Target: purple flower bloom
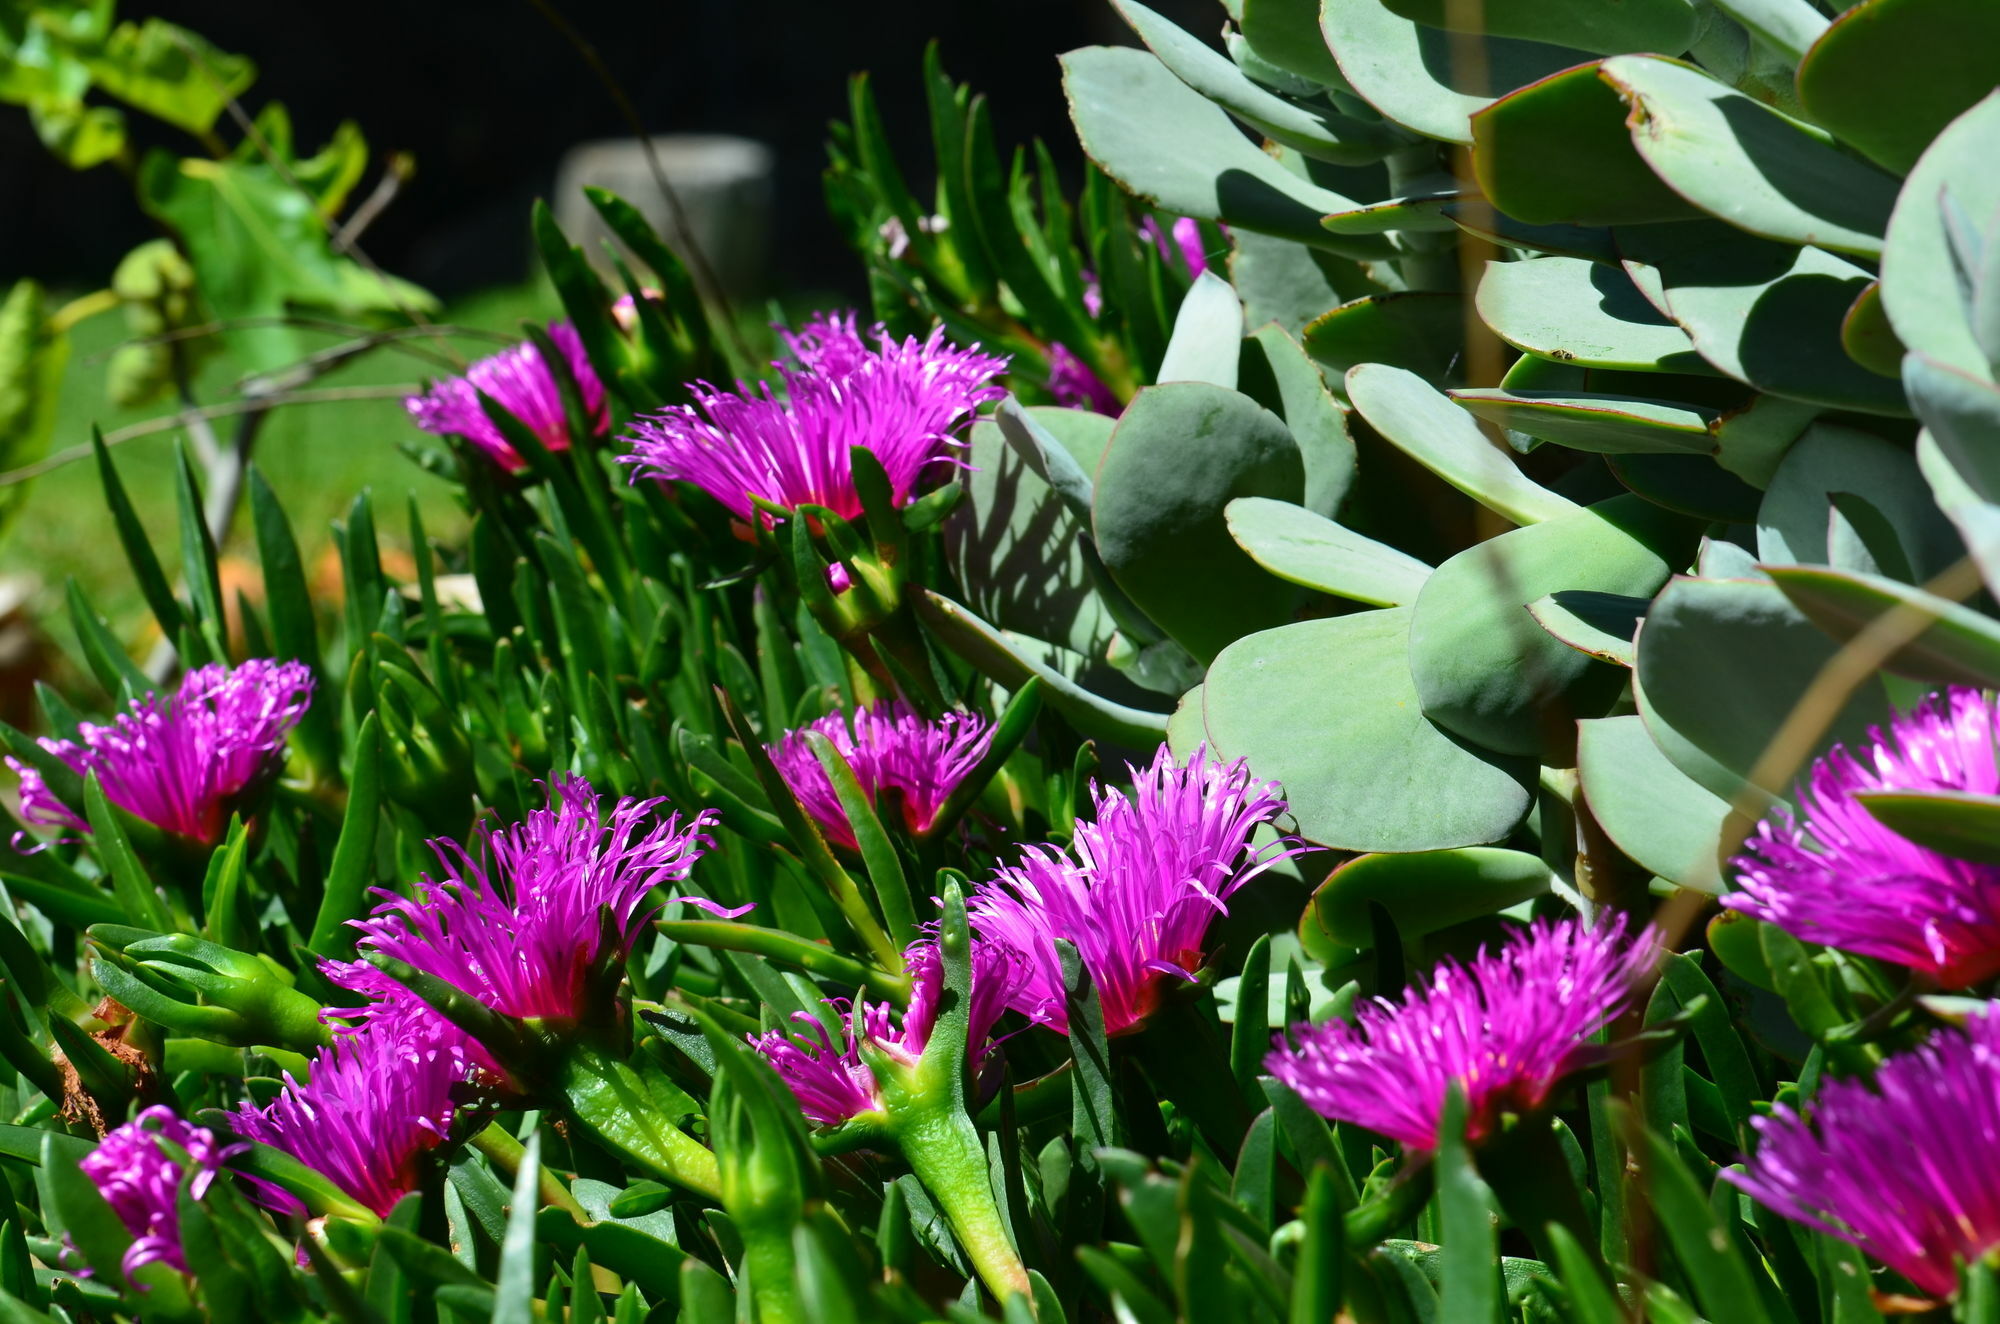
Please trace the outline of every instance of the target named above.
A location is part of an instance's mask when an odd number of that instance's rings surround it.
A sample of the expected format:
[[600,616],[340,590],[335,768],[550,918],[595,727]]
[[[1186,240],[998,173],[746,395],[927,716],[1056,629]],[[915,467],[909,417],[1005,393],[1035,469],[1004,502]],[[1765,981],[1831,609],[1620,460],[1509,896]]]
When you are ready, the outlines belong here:
[[[806,1034],[796,1038],[776,1029],[747,1039],[767,1059],[796,1095],[806,1116],[816,1125],[835,1126],[883,1107],[875,1077],[861,1057],[861,1042],[869,1040],[905,1064],[914,1064],[927,1047],[939,1016],[943,987],[942,958],[934,938],[915,942],[903,953],[913,992],[899,1022],[887,1005],[860,1000],[849,1010],[844,1002],[832,1000],[827,1004],[845,1010],[842,1042],[836,1047],[821,1020],[807,1013],[793,1013]],[[1030,972],[1018,951],[1002,943],[976,938],[972,945],[972,978],[968,1033],[971,1056],[983,1066],[994,1060],[997,1046],[980,1051]]]
[[[40,745],[81,776],[96,771],[109,802],[169,832],[209,844],[219,839],[233,809],[281,768],[286,736],[307,711],[313,684],[310,670],[301,663],[254,659],[232,670],[216,663],[188,672],[172,699],[146,694],[106,726],[82,724],[82,744],[44,737]],[[8,756],[6,762],[20,777],[23,814],[30,822],[88,832],[79,810],[56,799],[39,772]]]
[[1119,400],[1086,364],[1061,343],[1051,343],[1048,355],[1048,389],[1058,403],[1067,407],[1088,410],[1115,417],[1122,410]]
[[1947,987],[1964,987],[2000,975],[2000,866],[1955,859],[1910,841],[1881,824],[1856,796],[1878,790],[2000,793],[1995,743],[2000,734],[2000,715],[1991,701],[1974,689],[1956,687],[1930,696],[1909,713],[1892,719],[1887,734],[1876,728],[1859,754],[1837,746],[1815,764],[1797,796],[1803,813],[1797,818],[1782,809],[1762,822],[1743,853],[1732,862],[1739,890],[1723,898],[1723,904],[1778,926],[1796,937],[1906,966]]
[[1132,770],[1132,795],[1093,786],[1096,822],[1077,822],[1070,851],[1046,846],[1025,848],[1019,864],[1001,869],[967,903],[974,930],[1024,953],[1031,975],[1010,1006],[1065,1032],[1067,1025],[1057,937],[1075,944],[1101,999],[1108,1033],[1135,1029],[1154,1010],[1167,980],[1189,980],[1202,964],[1206,929],[1238,888],[1299,848],[1284,839],[1263,850],[1252,848],[1251,834],[1286,811],[1276,783],[1254,780],[1245,762],[1213,759],[1204,746],[1182,767],[1163,746],[1149,768]]
[[[386,1215],[401,1197],[420,1185],[424,1155],[446,1141],[454,1114],[453,1088],[469,1078],[473,1068],[456,1033],[438,1017],[388,1014],[373,1017],[362,1031],[341,1035],[315,1056],[308,1080],[302,1084],[286,1072],[284,1089],[263,1109],[245,1100],[234,1115],[235,1129],[244,1137],[286,1151],[379,1215]],[[289,1199],[270,1187],[259,1194],[268,1203],[285,1204]]]
[[1956,1260],[1977,1261],[2000,1245],[2000,1017],[1990,1012],[1968,1020],[1965,1033],[1942,1032],[1920,1048],[1891,1058],[1879,1068],[1872,1083],[1854,1078],[1823,1081],[1809,1122],[1787,1105],[1751,1120],[1759,1144],[1745,1171],[1725,1170],[1721,1176],[1780,1214],[1851,1243],[1887,1265],[1934,1298],[1949,1298],[1957,1288]]
[[951,461],[953,448],[964,444],[953,435],[981,405],[1005,394],[991,379],[1006,367],[1007,359],[947,345],[939,328],[924,341],[895,342],[878,326],[872,349],[862,338],[851,315],[816,318],[787,339],[800,366],[775,365],[784,384],[783,400],[769,385],[727,392],[700,382],[691,388],[697,405],[673,407],[634,424],[630,462],[636,475],[693,482],[746,522],[758,518],[752,496],[785,508],[818,503],[849,519],[863,512],[852,474],[851,447],[866,447],[883,463],[896,505],[904,505],[931,466]]
[[[539,348],[530,340],[474,362],[463,376],[441,380],[426,394],[406,398],[405,407],[417,427],[433,435],[461,435],[506,469],[518,473],[527,465],[486,414],[479,399],[482,392],[519,420],[551,451],[565,450],[572,441],[557,381]],[[594,435],[601,435],[609,426],[604,387],[590,363],[579,336],[568,321],[556,321],[547,328],[551,340],[561,352],[578,389]]]
[[[622,798],[604,822],[599,797],[583,778],[563,774],[552,781],[547,809],[531,811],[523,823],[481,833],[472,853],[448,839],[434,842],[446,878],[421,880],[414,900],[377,888],[380,900],[368,917],[351,923],[362,932],[359,948],[404,961],[508,1016],[580,1020],[589,1014],[588,995],[605,963],[625,956],[656,910],[643,904],[653,888],[679,885],[710,841],[705,832],[716,816],[705,809],[683,824],[678,813],[659,820],[654,812],[665,800]],[[382,1007],[421,1005],[413,994],[364,962],[326,966],[334,982],[380,1001],[359,1014],[372,1021]],[[684,901],[726,916],[743,914],[696,896]],[[601,946],[600,912],[609,910],[611,945]]]
[[1199,224],[1195,219],[1187,217],[1178,218],[1171,223],[1170,232],[1162,230],[1155,218],[1148,216],[1141,221],[1140,234],[1153,242],[1163,260],[1171,261],[1177,252],[1190,277],[1197,278],[1207,270],[1208,264]]
[[836,711],[788,734],[767,749],[785,782],[829,837],[852,849],[857,842],[831,784],[806,737],[813,731],[827,738],[849,763],[864,794],[879,809],[884,791],[896,794],[905,824],[916,834],[928,832],[948,797],[986,754],[991,742],[991,723],[980,715],[950,711],[934,722],[927,721],[899,700],[857,710],[851,717]]
[[179,1238],[178,1197],[186,1171],[181,1159],[162,1148],[163,1141],[182,1151],[195,1170],[189,1190],[195,1199],[202,1199],[227,1160],[247,1147],[240,1145],[223,1146],[211,1130],[191,1125],[164,1105],[144,1109],[135,1120],[109,1132],[98,1147],[80,1161],[81,1170],[90,1177],[134,1240],[122,1258],[122,1269],[129,1276],[151,1262],[163,1261],[184,1272],[188,1269]]
[[1322,1116],[1363,1126],[1420,1153],[1436,1149],[1446,1092],[1455,1081],[1466,1094],[1469,1140],[1476,1143],[1493,1132],[1504,1111],[1531,1111],[1543,1104],[1560,1080],[1603,1053],[1585,1040],[1622,1013],[1655,959],[1651,934],[1628,943],[1621,919],[1590,929],[1577,920],[1542,922],[1515,934],[1496,952],[1483,951],[1466,965],[1447,958],[1396,1002],[1378,999],[1360,1008],[1354,1020],[1292,1026],[1295,1049],[1279,1034],[1265,1067]]

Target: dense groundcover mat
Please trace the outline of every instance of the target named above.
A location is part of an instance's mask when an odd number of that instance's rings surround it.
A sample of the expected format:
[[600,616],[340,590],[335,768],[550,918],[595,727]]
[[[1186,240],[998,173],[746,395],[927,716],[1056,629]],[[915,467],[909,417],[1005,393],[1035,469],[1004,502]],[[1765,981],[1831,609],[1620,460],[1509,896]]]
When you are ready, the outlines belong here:
[[[1084,172],[997,145],[986,101],[928,63],[931,156],[896,161],[866,80],[831,136],[827,207],[865,265],[872,302],[765,330],[728,310],[701,261],[608,192],[589,198],[622,246],[596,267],[541,207],[527,220],[565,316],[474,362],[440,355],[398,441],[453,488],[470,522],[447,540],[360,492],[337,530],[339,587],[310,580],[290,519],[256,468],[191,447],[168,494],[134,491],[97,440],[103,504],[78,533],[119,542],[151,620],[135,636],[70,590],[77,682],[4,737],[20,795],[1,863],[0,1320],[1259,1321],[1839,1324],[1904,1316],[2000,1321],[2000,1025],[1986,1001],[2000,965],[2000,260],[2000,12],[1984,0],[1870,0],[1838,13],[1801,0],[1230,0],[1199,33],[1117,0],[1135,41],[1061,57]],[[339,228],[367,159],[357,135],[296,152],[282,108],[226,117],[252,69],[173,25],[42,2],[0,7],[0,90],[79,168],[118,159],[167,235],[128,259],[111,294],[134,324],[121,390],[171,395],[176,329],[315,308],[421,340],[428,295],[367,268]],[[75,316],[23,283],[0,310],[0,420],[33,445]],[[123,126],[143,113],[189,131],[207,154],[137,153]],[[315,367],[277,334],[255,342],[265,373]],[[154,546],[138,508],[178,504],[178,546]],[[244,576],[220,570],[236,502]]]

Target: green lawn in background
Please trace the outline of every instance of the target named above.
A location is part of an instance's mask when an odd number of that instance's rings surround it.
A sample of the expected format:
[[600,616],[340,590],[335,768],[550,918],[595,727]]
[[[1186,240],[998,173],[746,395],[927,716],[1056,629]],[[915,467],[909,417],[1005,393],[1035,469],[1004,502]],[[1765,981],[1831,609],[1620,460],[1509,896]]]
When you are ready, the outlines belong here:
[[[414,493],[429,536],[455,542],[463,537],[465,521],[449,487],[404,456],[397,443],[419,437],[397,398],[299,404],[276,411],[263,425],[253,458],[288,510],[311,575],[328,549],[330,522],[342,518],[359,491],[372,489],[382,544],[407,547],[408,501]],[[30,611],[66,647],[73,640],[61,609],[66,580],[73,575],[136,653],[141,653],[152,628],[104,506],[95,464],[87,457],[33,480],[25,503],[0,542],[0,575],[28,577],[36,583]],[[108,432],[174,411],[161,403],[130,411],[115,409],[104,395],[109,356],[128,333],[114,312],[77,325],[51,453],[88,442],[93,422]],[[162,562],[170,571],[179,564],[172,482],[175,445],[185,432],[178,428],[124,442],[112,452]],[[513,334],[525,318],[548,320],[560,311],[552,290],[540,281],[481,292],[450,304],[435,322]],[[382,346],[310,384],[314,388],[419,382],[442,371],[432,363]],[[222,351],[204,365],[195,393],[204,404],[232,400],[243,369],[229,355],[225,335]],[[226,550],[255,563],[247,510],[241,507]],[[338,333],[307,330],[299,341],[306,353],[343,341]],[[493,352],[497,344],[480,338],[453,341],[467,359]],[[234,419],[220,418],[214,424],[225,445],[233,433]]]

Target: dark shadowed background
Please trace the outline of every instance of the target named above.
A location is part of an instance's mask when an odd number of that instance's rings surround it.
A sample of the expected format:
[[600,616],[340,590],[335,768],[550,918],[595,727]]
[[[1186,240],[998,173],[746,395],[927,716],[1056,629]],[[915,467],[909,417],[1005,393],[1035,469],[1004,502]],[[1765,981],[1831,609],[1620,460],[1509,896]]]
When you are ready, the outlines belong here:
[[[274,97],[291,109],[302,148],[319,143],[343,117],[358,120],[372,148],[371,176],[390,150],[415,154],[418,177],[367,235],[367,248],[385,267],[447,296],[522,278],[527,268],[526,215],[531,199],[548,191],[564,149],[584,139],[626,135],[626,124],[592,72],[530,0],[345,0],[338,4],[253,4],[237,0],[127,0],[120,18],[166,17],[258,62],[260,78],[245,99],[251,109]],[[991,97],[1001,142],[1044,138],[1067,165],[1077,157],[1061,94],[1057,53],[1082,45],[1131,39],[1106,0],[1012,0],[1008,3],[921,3],[915,0],[550,0],[598,50],[652,132],[729,132],[771,145],[777,160],[773,287],[860,293],[857,267],[822,214],[819,182],[827,120],[844,114],[848,73],[871,70],[889,129],[912,173],[929,155],[919,66],[926,41],[938,38],[950,73]],[[59,286],[98,282],[120,255],[152,234],[115,170],[71,173],[40,147],[24,115],[10,107],[0,120],[0,283],[25,274]],[[1201,31],[1222,19],[1214,0],[1156,0],[1156,6]],[[131,116],[141,147],[173,132]]]

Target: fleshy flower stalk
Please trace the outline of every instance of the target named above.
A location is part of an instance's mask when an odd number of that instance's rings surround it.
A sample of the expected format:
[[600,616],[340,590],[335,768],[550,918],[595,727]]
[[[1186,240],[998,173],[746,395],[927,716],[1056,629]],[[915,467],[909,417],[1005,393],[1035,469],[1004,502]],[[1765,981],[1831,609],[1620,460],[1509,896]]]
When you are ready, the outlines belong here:
[[[454,1087],[469,1079],[473,1069],[457,1033],[434,1017],[390,1013],[373,1016],[362,1030],[341,1036],[315,1056],[307,1081],[299,1082],[286,1072],[284,1089],[263,1109],[245,1100],[234,1116],[235,1130],[244,1137],[285,1151],[320,1173],[377,1215],[387,1215],[401,1197],[420,1186],[425,1156],[447,1140],[455,1113]],[[273,1200],[274,1187],[262,1197]]]
[[687,481],[699,486],[746,523],[762,519],[752,497],[786,509],[814,503],[850,520],[863,514],[854,479],[851,448],[865,447],[882,463],[897,507],[910,502],[920,481],[936,466],[952,462],[958,431],[982,405],[1005,394],[992,380],[1007,365],[1007,359],[949,345],[938,328],[924,342],[911,338],[898,343],[878,326],[869,345],[850,314],[818,317],[787,338],[798,366],[775,365],[783,384],[782,395],[770,386],[723,391],[702,382],[691,387],[696,404],[670,408],[633,424],[631,463],[636,477]]
[[964,901],[955,882],[947,884],[936,937],[914,943],[905,956],[913,984],[910,1002],[898,1025],[888,1008],[861,1003],[848,1014],[840,1050],[814,1021],[817,1042],[802,1045],[776,1031],[750,1040],[793,1090],[810,1120],[821,1125],[857,1124],[857,1140],[898,1149],[949,1219],[978,1274],[999,1300],[1030,1291],[1027,1273],[994,1200],[984,1147],[968,1111],[968,1081],[996,1059],[987,1039],[1028,971],[1019,954],[1001,944],[975,938],[968,927]]
[[[748,1039],[794,1092],[806,1117],[817,1126],[836,1127],[859,1118],[879,1117],[883,1110],[881,1089],[862,1052],[865,1044],[903,1068],[914,1067],[928,1047],[939,1020],[945,996],[945,971],[937,940],[926,938],[910,945],[903,957],[911,985],[911,999],[899,1019],[888,1005],[861,1000],[845,1011],[842,1042],[836,1047],[821,1020],[807,1013],[795,1013],[793,1018],[805,1031],[799,1038],[776,1029]],[[986,1043],[1028,971],[1019,953],[1001,943],[974,939],[971,945],[971,1003],[967,1018],[967,1040],[976,1059],[974,1073],[997,1061],[997,1046]]]
[[950,795],[986,754],[991,742],[992,724],[979,715],[951,710],[934,722],[922,718],[899,699],[856,710],[851,717],[836,711],[788,734],[768,749],[776,768],[803,806],[833,840],[854,849],[856,838],[809,736],[815,733],[826,738],[849,764],[864,795],[880,811],[885,791],[897,797],[904,823],[914,835],[928,834]]
[[[170,1108],[156,1105],[143,1110],[136,1119],[109,1132],[98,1147],[80,1161],[79,1168],[92,1180],[134,1240],[122,1257],[121,1268],[128,1277],[148,1264],[162,1261],[183,1272],[188,1268],[180,1239],[178,1208],[179,1192],[192,1164],[190,1195],[200,1201],[222,1170],[223,1164],[246,1146],[221,1144],[212,1131],[186,1122]],[[178,1150],[185,1158],[167,1152],[162,1141]]]
[[1957,1261],[1978,1261],[2000,1247],[2000,1017],[1990,1012],[1968,1020],[1964,1033],[1947,1030],[1913,1051],[1891,1057],[1872,1079],[1828,1079],[1821,1084],[1809,1120],[1785,1104],[1751,1121],[1759,1142],[1744,1171],[1725,1169],[1721,1176],[1780,1214],[1859,1247],[1935,1299],[1951,1298],[1958,1286]]
[[1626,1009],[1657,957],[1651,932],[1628,941],[1621,918],[1590,928],[1578,920],[1539,922],[1464,964],[1448,957],[1395,1002],[1379,999],[1361,1007],[1353,1020],[1298,1025],[1277,1036],[1265,1067],[1324,1117],[1361,1126],[1397,1141],[1414,1154],[1435,1151],[1447,1092],[1454,1083],[1465,1093],[1468,1141],[1477,1144],[1496,1130],[1505,1111],[1532,1112],[1544,1103],[1564,1077],[1602,1057],[1605,1050],[1586,1041]]
[[1801,939],[1906,966],[1942,987],[1962,988],[2000,975],[2000,866],[1953,858],[1903,838],[1877,820],[1860,797],[1874,791],[1963,792],[1987,796],[2000,794],[2000,764],[1995,764],[2000,715],[1993,701],[1974,689],[1958,687],[1928,697],[1910,712],[1896,717],[1858,752],[1837,746],[1815,764],[1798,793],[1800,815],[1781,810],[1762,821],[1742,854],[1733,861],[1737,889],[1722,904],[1764,920]]
[[[44,737],[39,744],[81,777],[96,772],[108,802],[166,831],[208,845],[220,839],[230,815],[282,769],[286,737],[305,715],[313,685],[310,669],[300,663],[252,659],[233,669],[214,663],[190,671],[170,698],[148,693],[107,725],[81,724],[80,743]],[[81,809],[57,799],[39,772],[10,756],[5,761],[20,777],[23,817],[35,823],[88,833]]]
[[[463,375],[437,382],[428,393],[407,398],[404,406],[417,427],[434,435],[460,435],[511,473],[526,469],[526,461],[504,437],[480,404],[482,393],[515,417],[550,451],[566,450],[572,443],[569,424],[555,376],[538,346],[530,340],[474,362]],[[609,426],[604,387],[592,367],[577,332],[568,321],[557,321],[548,326],[549,339],[558,349],[576,385],[593,435],[602,435]]]
[[977,890],[968,907],[975,931],[1023,952],[1031,971],[1011,1007],[1067,1033],[1067,1019],[1057,938],[1073,943],[1100,996],[1107,1033],[1135,1030],[1153,1013],[1170,982],[1191,980],[1203,963],[1206,931],[1240,887],[1300,848],[1283,839],[1261,849],[1251,843],[1257,828],[1274,822],[1288,808],[1275,783],[1254,779],[1244,761],[1225,762],[1200,749],[1182,765],[1163,746],[1150,766],[1132,769],[1133,792],[1093,787],[1095,822],[1078,821],[1070,848],[1031,847]]
[[[560,1031],[605,1020],[609,977],[658,909],[645,903],[655,888],[678,886],[707,846],[715,812],[705,809],[684,822],[679,814],[658,817],[662,799],[621,799],[604,819],[599,797],[582,777],[560,774],[550,784],[548,805],[513,826],[481,832],[471,851],[448,839],[433,842],[445,877],[420,879],[413,899],[377,888],[378,903],[367,917],[354,921],[360,952],[401,962],[507,1017],[543,1022]],[[332,980],[385,1006],[422,1006],[415,994],[365,961],[327,966]],[[696,896],[683,901],[728,917],[744,914]],[[498,1070],[501,1065],[480,1051],[481,1064]]]

